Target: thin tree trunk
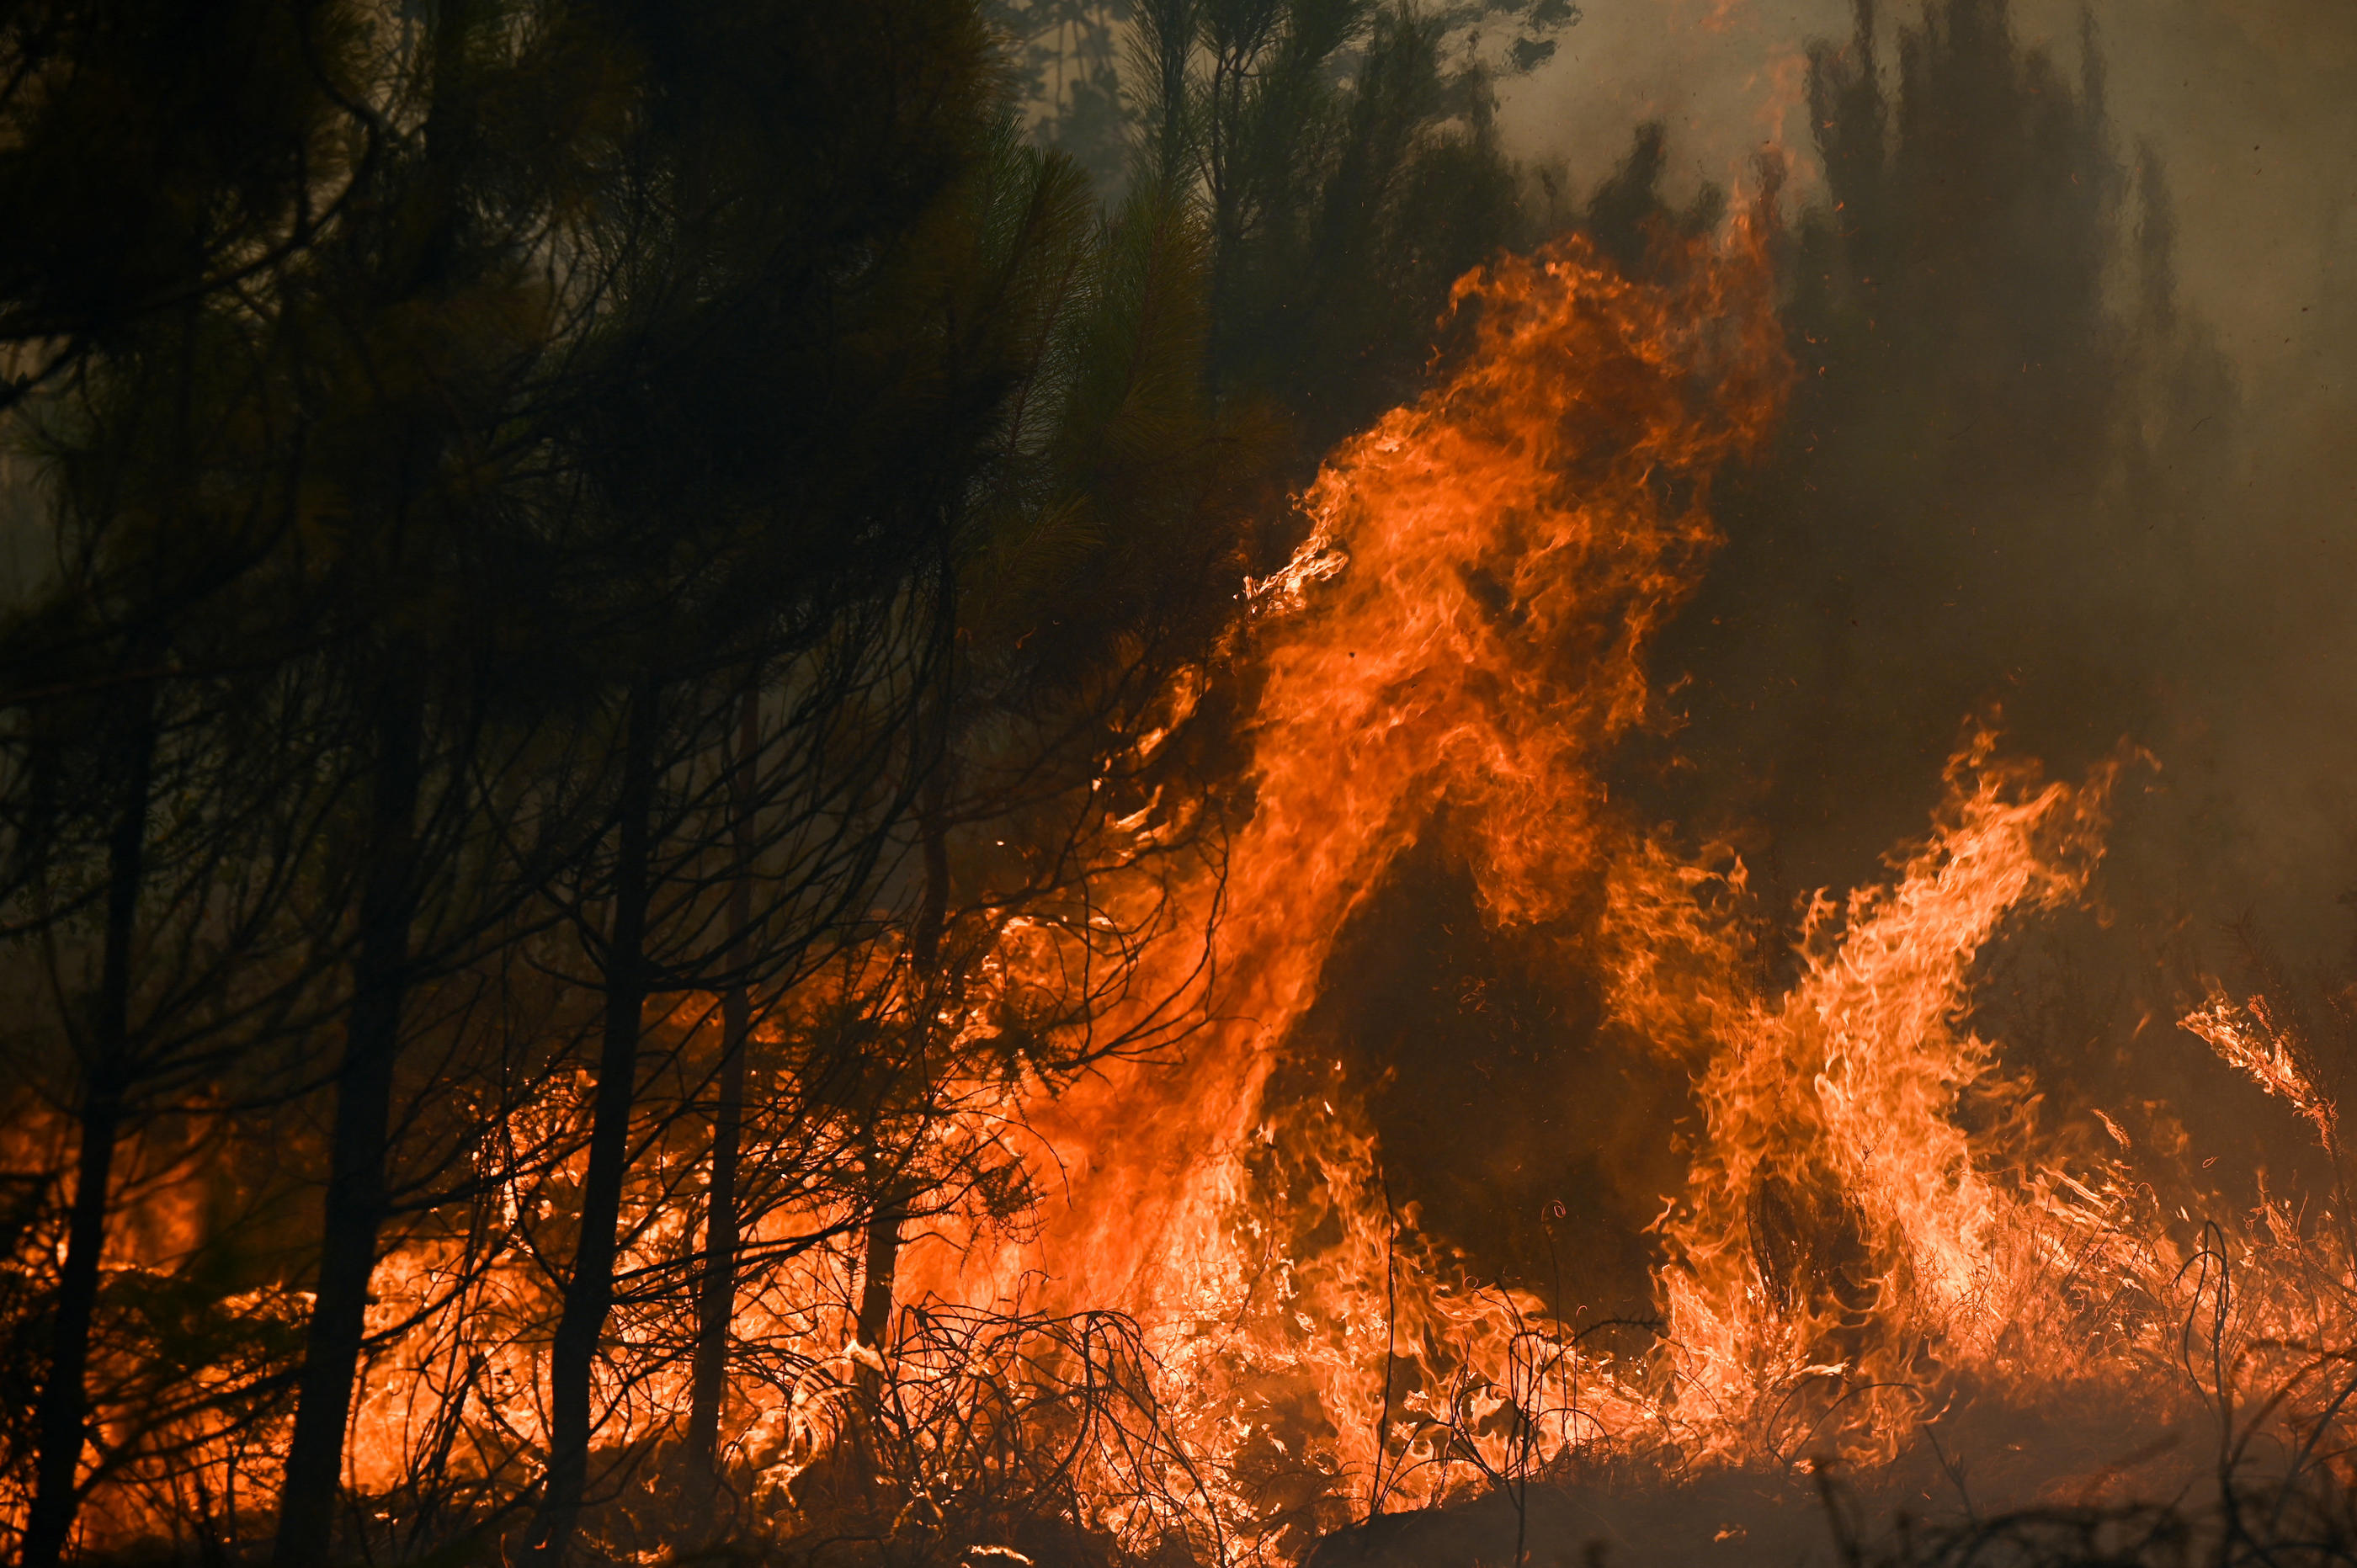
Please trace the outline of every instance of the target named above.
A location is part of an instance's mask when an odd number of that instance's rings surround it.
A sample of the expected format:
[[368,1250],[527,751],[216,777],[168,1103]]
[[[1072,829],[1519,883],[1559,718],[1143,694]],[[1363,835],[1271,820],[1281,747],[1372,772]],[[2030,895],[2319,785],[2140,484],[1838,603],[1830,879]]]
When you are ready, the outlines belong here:
[[415,811],[421,786],[422,698],[411,673],[401,671],[382,695],[371,804],[371,857],[362,891],[345,1049],[336,1079],[337,1101],[314,1299],[282,1492],[274,1561],[276,1568],[306,1568],[329,1560],[355,1377],[365,1337],[365,1316],[386,1202],[389,1120],[408,981],[409,945],[415,908]]
[[750,996],[741,972],[748,961],[751,918],[754,768],[759,740],[758,693],[748,689],[743,699],[736,762],[731,782],[732,848],[738,872],[731,893],[729,967],[739,973],[723,997],[724,1051],[714,1123],[705,1246],[697,1294],[697,1337],[693,1367],[687,1448],[691,1462],[716,1482],[718,1423],[726,1393],[728,1337],[734,1305],[739,1232],[737,1191],[750,1017]]
[[[365,1337],[365,1315],[384,1211],[393,1082],[409,983],[410,944],[417,895],[416,807],[422,783],[423,695],[414,666],[423,649],[396,642],[380,691],[368,868],[363,886],[345,1051],[336,1079],[337,1103],[315,1296],[281,1500],[273,1568],[306,1568],[328,1560],[355,1377]],[[449,278],[460,231],[455,173],[467,143],[459,123],[467,48],[480,22],[474,0],[447,0],[436,13],[431,46],[431,92],[425,120],[424,223],[409,259],[404,291],[412,298],[432,298]],[[440,463],[447,434],[427,426],[410,429],[408,467],[382,569],[393,578],[401,575],[412,510]]]
[[80,1461],[88,1429],[87,1367],[106,1234],[107,1195],[131,1077],[129,1005],[136,914],[145,871],[146,832],[156,736],[152,691],[145,694],[130,738],[123,804],[110,837],[104,935],[91,1064],[86,1070],[75,1188],[53,1325],[50,1366],[35,1410],[35,1490],[27,1516],[22,1561],[26,1568],[50,1568],[60,1560],[78,1510]]
[[[892,1197],[882,1200],[868,1227],[865,1251],[862,1295],[856,1326],[857,1342],[874,1351],[880,1359],[887,1347],[895,1299],[897,1258],[907,1214],[904,1201]],[[863,1364],[858,1380],[872,1389],[877,1380],[876,1369]]]
[[[917,1011],[928,1015],[935,1004],[929,994],[940,982],[939,954],[949,899],[949,861],[945,819],[945,791],[938,769],[920,793],[919,823],[925,886],[910,938],[910,981],[927,999]],[[887,1348],[897,1278],[897,1260],[912,1194],[904,1179],[897,1176],[888,1189],[878,1192],[866,1239],[861,1302],[856,1326],[856,1339],[881,1359]],[[875,1369],[863,1366],[856,1380],[872,1391],[881,1379]]]
[[631,700],[619,803],[612,922],[605,969],[607,1004],[575,1262],[550,1352],[550,1455],[544,1496],[529,1539],[535,1562],[551,1568],[563,1562],[576,1531],[586,1489],[593,1425],[592,1384],[595,1359],[612,1302],[621,1194],[625,1176],[643,1005],[648,987],[644,953],[650,888],[650,837],[656,725],[654,682],[642,678]]

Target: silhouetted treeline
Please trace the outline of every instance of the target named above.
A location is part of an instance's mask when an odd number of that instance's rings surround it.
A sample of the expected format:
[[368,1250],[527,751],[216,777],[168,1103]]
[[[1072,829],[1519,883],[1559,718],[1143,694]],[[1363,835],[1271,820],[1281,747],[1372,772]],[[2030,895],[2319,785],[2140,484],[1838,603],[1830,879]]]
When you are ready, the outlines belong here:
[[1803,370],[1777,455],[1720,508],[1728,542],[1669,658],[1695,679],[1678,746],[1702,791],[1753,780],[1754,794],[1710,802],[1723,823],[1769,823],[1787,887],[1854,880],[1914,823],[1967,714],[1996,704],[2011,742],[2070,772],[2133,734],[2150,741],[2176,663],[2196,529],[2211,524],[2235,417],[2224,360],[2175,303],[2167,176],[2149,151],[2120,147],[2105,107],[2102,38],[2087,22],[2072,71],[2017,38],[2007,7],[1995,0],[1952,0],[1888,22],[1862,0],[1852,37],[1812,50],[1806,92],[1824,183],[1781,236],[1792,343]]
[[[1283,490],[1323,444],[1410,389],[1453,276],[1524,231],[1482,71],[1443,45],[1491,13],[1528,11],[1506,65],[1526,69],[1577,15],[1566,5],[872,4],[91,5],[48,0],[0,18],[0,335],[6,342],[8,593],[0,646],[0,910],[6,924],[5,1377],[0,1527],[26,1563],[135,1548],[308,1563],[456,1550],[571,1555],[708,1536],[737,1528],[746,1379],[791,1385],[829,1333],[881,1368],[904,1230],[951,1208],[1015,1219],[1028,1203],[998,1098],[1179,1036],[1201,1004],[1200,972],[1159,997],[1130,993],[1179,869],[1216,854],[1217,662],[1237,583],[1285,539]],[[844,1438],[878,1466],[879,1414]]]

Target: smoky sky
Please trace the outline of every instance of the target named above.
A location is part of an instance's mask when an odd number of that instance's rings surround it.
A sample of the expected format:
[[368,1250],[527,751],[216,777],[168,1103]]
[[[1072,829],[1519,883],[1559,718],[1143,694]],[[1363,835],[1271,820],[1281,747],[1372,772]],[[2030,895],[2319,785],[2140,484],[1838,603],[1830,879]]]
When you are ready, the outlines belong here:
[[[2089,8],[2106,65],[2109,110],[2124,150],[2148,140],[2168,164],[2179,208],[2179,266],[2189,302],[2208,316],[2252,390],[2349,397],[2357,370],[2357,7],[2341,0],[2110,0]],[[1808,129],[1802,89],[1808,42],[1846,36],[1851,24],[1850,0],[1611,0],[1589,6],[1555,59],[1505,93],[1501,117],[1508,139],[1523,157],[1563,159],[1576,185],[1599,179],[1623,150],[1632,123],[1660,118],[1674,137],[1674,179],[1739,180],[1758,148],[1772,143],[1794,151],[1798,174],[1808,177]],[[2065,0],[2016,0],[2016,36],[2076,71],[2082,9]],[[1911,6],[1886,6],[1892,27],[1910,20]]]
[[[2152,747],[2175,803],[2169,828],[2203,868],[2181,873],[2183,918],[2206,927],[2253,918],[2305,955],[2345,950],[2350,924],[2337,898],[2357,884],[2357,6],[2341,0],[2111,0],[2084,8],[2063,0],[2015,0],[2010,24],[2020,48],[2049,54],[2061,81],[2080,82],[2083,36],[2096,40],[2111,145],[2126,179],[2151,154],[2170,192],[2177,299],[2229,372],[2205,418],[2233,430],[2225,470],[2177,476],[2169,501],[2195,520],[2179,551],[2179,583],[2158,615],[2180,668],[2155,683],[2183,693],[2116,737]],[[1675,203],[1706,182],[1748,190],[1759,153],[1777,148],[1789,162],[1788,209],[1823,199],[1824,188],[1805,100],[1810,46],[1850,37],[1852,0],[1611,0],[1589,6],[1555,59],[1504,93],[1501,124],[1514,152],[1582,193],[1610,175],[1638,123],[1659,121],[1670,138],[1663,190]],[[2058,604],[2025,581],[2043,638],[2062,630],[2100,657],[2122,639],[2108,606]],[[1893,82],[1899,34],[1920,21],[1918,6],[1880,5],[1881,77]],[[2115,292],[2126,302],[2139,206],[2132,191],[2121,205]]]

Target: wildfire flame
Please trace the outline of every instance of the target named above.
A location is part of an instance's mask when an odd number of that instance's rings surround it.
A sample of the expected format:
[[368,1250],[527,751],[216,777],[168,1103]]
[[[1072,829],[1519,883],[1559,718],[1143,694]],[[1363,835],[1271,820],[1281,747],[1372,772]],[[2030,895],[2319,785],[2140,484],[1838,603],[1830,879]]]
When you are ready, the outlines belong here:
[[2298,1036],[2276,1022],[2266,996],[2256,995],[2240,1005],[2215,991],[2205,1003],[2180,1020],[2180,1026],[2211,1046],[2221,1058],[2291,1107],[2316,1128],[2328,1145],[2334,1140],[2337,1118],[2330,1101],[2316,1089],[2301,1058],[2305,1054]]
[[[2109,769],[2078,789],[1992,765],[1986,735],[1951,765],[1950,793],[1930,837],[1906,859],[1895,885],[1856,891],[1840,912],[1820,895],[1805,918],[1799,978],[1780,999],[1723,1000],[1712,1010],[1700,1090],[1706,1122],[1684,1197],[1661,1226],[1672,1260],[1660,1280],[1682,1382],[1727,1420],[1697,1428],[1705,1447],[1724,1450],[1744,1433],[1749,1399],[1813,1375],[1857,1386],[1919,1382],[1910,1356],[1967,1365],[1993,1355],[2007,1321],[1994,1308],[2021,1262],[2011,1251],[2052,1219],[2054,1190],[1993,1174],[2029,1152],[2029,1086],[1997,1071],[1992,1045],[1956,1025],[1967,1005],[1970,965],[2010,913],[2061,905],[2079,893],[2099,851]],[[1957,1113],[1968,1097],[1980,1101],[1982,1130],[1970,1133]]]
[[[1090,1471],[1092,1525],[1141,1541],[1178,1530],[1229,1559],[1237,1541],[1287,1556],[1316,1530],[1603,1452],[1647,1447],[1682,1463],[1889,1456],[1958,1375],[2047,1385],[2114,1374],[2024,1328],[2026,1303],[2060,1294],[2095,1331],[2127,1333],[2126,1298],[2164,1299],[2174,1265],[2117,1169],[2040,1155],[2034,1087],[1968,1025],[1975,961],[2008,921],[2077,900],[2100,858],[2113,772],[2048,782],[1980,736],[1955,759],[1926,838],[1893,857],[1890,882],[1811,903],[1792,951],[1774,953],[1739,857],[1639,829],[1608,795],[1603,764],[1631,732],[1659,721],[1647,655],[1713,550],[1712,476],[1760,446],[1788,377],[1762,237],[1740,219],[1724,242],[1659,249],[1643,280],[1622,276],[1577,238],[1470,274],[1454,294],[1460,348],[1426,394],[1336,450],[1300,499],[1308,538],[1286,570],[1245,586],[1240,659],[1254,678],[1244,815],[1216,875],[1181,890],[1135,997],[1186,992],[1203,929],[1215,933],[1208,1021],[1171,1065],[1120,1061],[1054,1098],[1015,1081],[971,1086],[933,1134],[1003,1161],[1006,1180],[909,1240],[899,1274],[901,1326],[880,1347],[852,1333],[850,1249],[797,1251],[737,1305],[738,1367],[734,1449],[771,1487],[790,1488],[845,1444],[860,1380],[892,1379],[893,1418],[920,1444],[1060,1406],[1060,1364],[1108,1365],[1147,1421],[1124,1436],[1128,1481]],[[1602,989],[1607,1039],[1683,1066],[1698,1108],[1686,1184],[1657,1222],[1659,1333],[1643,1351],[1608,1357],[1534,1295],[1480,1284],[1392,1202],[1346,1085],[1314,1105],[1272,1103],[1272,1073],[1324,984],[1338,938],[1410,845],[1448,832],[1491,922],[1573,921]],[[408,1240],[380,1269],[371,1326],[388,1335],[353,1432],[353,1479],[382,1492],[426,1465],[511,1467],[540,1441],[546,1284],[477,1228]],[[518,1232],[561,1210],[568,1166],[516,1153],[565,1147],[586,1094],[553,1094],[497,1128],[505,1186],[486,1225]],[[2212,1000],[2184,1025],[2330,1134],[2330,1113],[2256,1002]],[[624,1273],[688,1252],[693,1206],[663,1201],[702,1157],[692,1140],[647,1151],[657,1195],[632,1221]],[[661,1429],[686,1405],[684,1357],[608,1376],[617,1440]],[[845,1194],[817,1190],[747,1240],[755,1251],[857,1222]],[[980,984],[1011,988],[1055,960],[1053,933],[1010,921]],[[612,1337],[640,1345],[671,1331],[625,1289]],[[764,1025],[778,1046],[823,1002],[784,999]],[[655,1024],[683,1037],[716,1026],[705,998]],[[1152,834],[1150,809],[1113,830]],[[1037,1200],[1012,1228],[1007,1193]]]

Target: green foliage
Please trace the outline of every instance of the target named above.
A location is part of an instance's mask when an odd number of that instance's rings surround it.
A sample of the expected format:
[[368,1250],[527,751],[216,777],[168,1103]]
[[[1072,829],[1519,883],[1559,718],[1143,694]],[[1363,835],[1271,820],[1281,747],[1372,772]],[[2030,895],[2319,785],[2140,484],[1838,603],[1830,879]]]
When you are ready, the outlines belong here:
[[[1293,427],[1293,464],[1305,466],[1343,435],[1412,393],[1431,353],[1433,330],[1455,278],[1501,248],[1532,239],[1515,170],[1498,145],[1492,123],[1494,81],[1536,68],[1579,16],[1565,0],[1475,0],[1430,7],[1365,0],[1129,0],[1121,5],[1008,2],[1000,12],[1019,44],[1018,93],[1041,108],[1040,136],[1071,150],[1105,189],[1108,131],[1116,105],[1126,118],[1130,187],[1200,203],[1208,220],[1211,373],[1222,399],[1279,410]],[[1126,53],[1116,63],[1109,40],[1125,24]]]
[[1133,22],[1134,0],[992,0],[986,10],[1010,47],[1014,95],[1022,113],[1035,119],[1038,138],[1083,168],[1102,199],[1117,199],[1125,181],[1129,128],[1119,69],[1123,40]]

